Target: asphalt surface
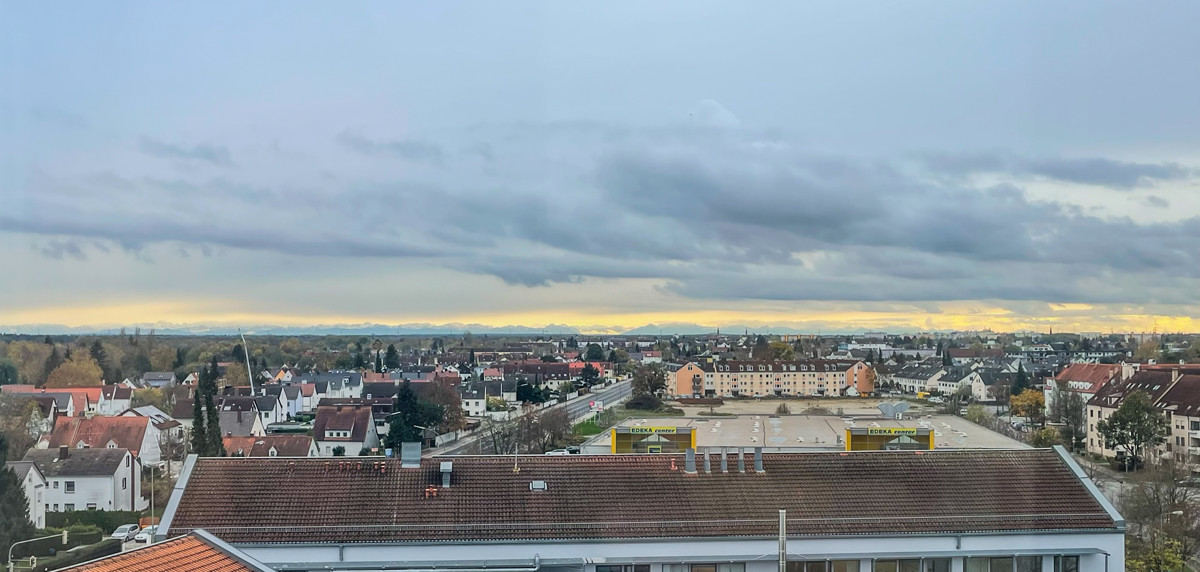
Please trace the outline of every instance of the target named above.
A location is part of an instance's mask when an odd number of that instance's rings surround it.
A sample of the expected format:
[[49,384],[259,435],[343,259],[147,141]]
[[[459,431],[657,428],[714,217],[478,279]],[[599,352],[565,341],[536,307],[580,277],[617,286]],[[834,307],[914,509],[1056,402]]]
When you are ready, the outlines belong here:
[[[590,412],[591,402],[602,400],[604,407],[608,408],[629,397],[632,391],[631,383],[626,380],[611,385],[593,394],[583,396],[559,405],[554,406],[549,409],[565,408],[573,423],[577,422]],[[476,454],[476,442],[478,435],[473,434],[465,437],[456,442],[442,448],[426,450],[425,456]]]

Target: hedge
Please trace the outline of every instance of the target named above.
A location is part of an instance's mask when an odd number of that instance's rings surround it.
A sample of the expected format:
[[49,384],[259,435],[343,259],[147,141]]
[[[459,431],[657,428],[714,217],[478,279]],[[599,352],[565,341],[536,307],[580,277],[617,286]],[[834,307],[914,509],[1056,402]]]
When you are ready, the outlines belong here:
[[104,557],[120,553],[122,545],[121,541],[109,538],[99,543],[77,549],[72,551],[60,552],[55,557],[38,558],[37,566],[32,570],[36,572],[46,572],[59,569]]
[[79,546],[98,543],[106,536],[97,526],[76,524],[68,527],[69,534],[68,542],[64,545],[61,541],[61,535],[62,529],[50,527],[36,531],[36,536],[41,537],[56,535],[52,538],[46,538],[14,547],[13,552],[15,558],[25,558],[32,555],[39,557],[49,556],[53,552],[60,552]]
[[120,511],[87,510],[83,511],[46,512],[46,523],[48,527],[61,527],[73,524],[89,524],[99,527],[103,533],[110,533],[120,526],[126,524],[137,524],[142,513],[138,511]]

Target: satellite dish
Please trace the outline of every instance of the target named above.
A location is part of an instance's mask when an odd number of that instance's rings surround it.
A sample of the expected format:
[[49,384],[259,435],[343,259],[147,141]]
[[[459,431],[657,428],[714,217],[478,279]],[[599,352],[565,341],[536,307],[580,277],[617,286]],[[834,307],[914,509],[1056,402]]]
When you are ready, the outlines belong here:
[[895,418],[895,404],[889,403],[881,403],[877,405],[877,407],[885,418]]
[[908,402],[901,401],[894,404],[893,409],[896,418],[900,418],[904,412],[905,412],[909,409],[910,405]]

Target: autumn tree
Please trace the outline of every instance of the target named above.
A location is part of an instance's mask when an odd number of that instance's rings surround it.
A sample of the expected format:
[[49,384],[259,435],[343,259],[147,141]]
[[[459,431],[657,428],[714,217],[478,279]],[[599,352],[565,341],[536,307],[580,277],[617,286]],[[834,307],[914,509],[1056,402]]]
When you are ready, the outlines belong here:
[[1200,549],[1200,521],[1195,517],[1200,516],[1195,490],[1187,485],[1191,474],[1188,466],[1170,461],[1149,467],[1140,473],[1130,477],[1117,500],[1120,511],[1130,525],[1129,543],[1138,547],[1138,553],[1153,552],[1170,546],[1186,557],[1195,556]]
[[1010,409],[1014,415],[1028,418],[1031,424],[1040,425],[1044,423],[1045,417],[1045,406],[1043,393],[1036,391],[1025,391],[1017,395],[1010,396]]
[[225,382],[231,385],[238,386],[245,384],[250,385],[250,380],[248,372],[243,362],[237,361],[232,361],[227,364],[224,376]]
[[789,343],[775,341],[777,342],[770,342],[769,347],[772,355],[771,359],[778,360],[792,360],[794,357],[794,350]]
[[440,383],[434,383],[427,392],[425,399],[431,403],[441,408],[442,416],[439,425],[440,432],[446,432],[460,430],[465,426],[465,417],[461,405],[461,398],[456,390],[451,385]]
[[1062,438],[1069,449],[1074,451],[1082,447],[1086,438],[1087,428],[1087,419],[1086,402],[1078,392],[1065,390],[1062,385],[1053,381],[1054,385],[1050,396],[1049,419],[1062,424],[1060,431]]
[[45,384],[46,388],[90,387],[100,385],[103,380],[103,372],[91,355],[84,352],[75,352],[70,360],[65,361],[55,368],[49,375]]
[[7,356],[17,367],[19,377],[24,383],[38,385],[44,383],[45,379],[44,365],[51,352],[51,347],[45,344],[25,341],[19,341],[9,344],[7,350]]
[[1143,391],[1136,391],[1126,397],[1118,409],[1107,419],[1099,421],[1096,426],[1106,448],[1123,450],[1136,460],[1141,459],[1146,451],[1164,443],[1169,430],[1169,424]]

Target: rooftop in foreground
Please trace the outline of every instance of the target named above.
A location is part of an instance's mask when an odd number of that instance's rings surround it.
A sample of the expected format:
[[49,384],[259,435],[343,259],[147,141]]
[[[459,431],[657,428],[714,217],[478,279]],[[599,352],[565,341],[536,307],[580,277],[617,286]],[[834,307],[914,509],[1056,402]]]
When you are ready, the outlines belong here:
[[[881,534],[942,534],[1017,531],[1110,531],[1123,529],[1124,523],[1061,449],[1017,449],[910,452],[824,452],[763,454],[761,473],[747,457],[743,474],[733,458],[724,474],[716,458],[707,472],[699,456],[695,472],[688,472],[685,455],[591,455],[518,457],[498,456],[424,458],[418,468],[402,468],[399,461],[372,457],[356,459],[256,458],[190,458],[164,517],[165,535],[178,535],[202,528],[234,544],[275,543],[615,539],[682,537],[769,537],[777,534],[777,510],[787,509],[789,535],[839,536]],[[260,486],[266,482],[290,495],[262,495]],[[306,498],[304,510],[296,510],[294,498]],[[449,470],[449,487],[443,486],[443,470]]]

